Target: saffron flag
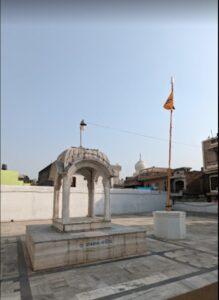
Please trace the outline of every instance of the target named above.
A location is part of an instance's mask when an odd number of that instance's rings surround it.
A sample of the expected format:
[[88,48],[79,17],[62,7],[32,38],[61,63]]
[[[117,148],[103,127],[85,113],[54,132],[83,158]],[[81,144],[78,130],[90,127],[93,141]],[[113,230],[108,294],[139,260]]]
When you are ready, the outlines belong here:
[[165,109],[170,110],[175,109],[174,105],[174,101],[173,92],[172,90],[167,100],[163,106]]

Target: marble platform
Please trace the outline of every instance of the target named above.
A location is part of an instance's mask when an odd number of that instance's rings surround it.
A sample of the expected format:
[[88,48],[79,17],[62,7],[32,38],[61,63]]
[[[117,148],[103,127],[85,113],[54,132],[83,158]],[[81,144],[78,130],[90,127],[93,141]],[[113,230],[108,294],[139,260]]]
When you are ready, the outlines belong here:
[[133,256],[141,255],[146,253],[146,229],[142,228],[130,227],[112,224],[111,223],[111,228],[100,229],[80,232],[60,232],[57,229],[50,225],[30,225],[26,227],[26,244],[33,270],[39,270],[71,265],[76,265],[87,264],[95,262],[111,260]]
[[106,228],[110,228],[111,226],[111,222],[109,221],[107,221],[100,217],[92,217],[94,218],[88,217],[80,217],[76,218],[70,218],[68,222],[69,223],[63,224],[62,219],[57,219],[53,220],[53,226],[62,232],[70,232],[75,231],[73,232],[80,231],[86,231],[100,229]]

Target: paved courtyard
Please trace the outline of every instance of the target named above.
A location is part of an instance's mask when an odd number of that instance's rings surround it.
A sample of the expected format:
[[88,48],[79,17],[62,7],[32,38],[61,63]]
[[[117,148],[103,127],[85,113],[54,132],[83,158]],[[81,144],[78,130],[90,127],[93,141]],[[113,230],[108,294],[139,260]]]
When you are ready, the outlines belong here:
[[[29,224],[35,224],[40,222],[17,222],[1,224],[1,299],[41,300],[48,299],[64,300],[119,299],[123,300],[132,299],[168,299],[217,282],[218,255],[217,242],[217,218],[204,216],[187,216],[187,236],[185,240],[171,241],[156,238],[153,234],[153,220],[151,215],[133,216],[113,216],[113,223],[125,226],[138,226],[147,228],[147,254],[143,256],[84,266],[76,267],[66,267],[35,272],[31,270],[24,242],[25,226]],[[49,220],[42,223],[50,223]]]

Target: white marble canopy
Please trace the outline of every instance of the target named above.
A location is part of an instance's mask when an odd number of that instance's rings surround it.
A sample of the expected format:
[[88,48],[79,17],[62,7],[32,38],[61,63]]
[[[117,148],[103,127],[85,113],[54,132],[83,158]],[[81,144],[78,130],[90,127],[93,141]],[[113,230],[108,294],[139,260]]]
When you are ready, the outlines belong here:
[[110,221],[111,217],[110,206],[110,191],[111,179],[114,175],[114,172],[106,155],[96,149],[88,149],[80,147],[71,147],[60,154],[55,162],[54,187],[53,219],[54,220],[59,219],[59,199],[60,189],[62,185],[62,220],[63,224],[69,223],[69,206],[70,190],[72,178],[75,174],[79,174],[84,176],[87,181],[88,191],[88,217],[94,217],[94,203],[95,183],[101,175],[103,184],[104,192],[104,220]]

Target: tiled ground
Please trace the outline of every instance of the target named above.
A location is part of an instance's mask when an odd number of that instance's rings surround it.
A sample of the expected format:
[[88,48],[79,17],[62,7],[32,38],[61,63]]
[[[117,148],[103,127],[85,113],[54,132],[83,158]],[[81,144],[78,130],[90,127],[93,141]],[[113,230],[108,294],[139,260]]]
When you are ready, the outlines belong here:
[[167,299],[207,285],[217,281],[217,221],[216,217],[207,217],[187,216],[187,239],[178,241],[167,241],[155,238],[153,234],[153,217],[148,216],[132,216],[114,217],[112,222],[126,226],[146,226],[148,232],[147,236],[148,251],[147,255],[139,257],[106,263],[101,263],[79,267],[69,267],[37,272],[31,271],[26,250],[23,243],[26,223],[21,222],[2,224],[1,229],[2,233],[1,252],[1,299],[41,300],[46,299],[66,300],[71,299],[75,300],[108,299],[157,299]]

